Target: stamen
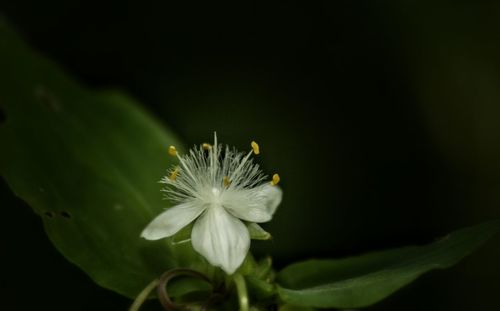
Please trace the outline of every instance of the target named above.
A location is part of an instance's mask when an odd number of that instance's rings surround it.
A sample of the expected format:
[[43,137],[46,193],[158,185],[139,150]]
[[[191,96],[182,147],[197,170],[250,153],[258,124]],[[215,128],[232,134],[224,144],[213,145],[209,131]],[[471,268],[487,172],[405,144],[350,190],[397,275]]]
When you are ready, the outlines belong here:
[[231,183],[231,182],[228,176],[225,176],[223,179],[224,186],[228,187]]
[[274,174],[272,177],[271,185],[273,186],[277,185],[280,181],[280,176],[278,174]]
[[254,141],[252,141],[251,144],[252,149],[254,154],[256,155],[260,154],[260,149],[258,144]]
[[175,146],[171,145],[169,148],[168,152],[171,156],[175,156],[177,155],[177,151]]
[[239,174],[241,169],[243,168],[245,164],[248,160],[254,151],[252,149],[243,159],[240,163],[238,167],[232,172],[231,176],[230,180],[231,179]]
[[177,177],[179,172],[179,167],[176,167],[171,173],[169,177],[169,179],[173,181],[176,180]]
[[212,147],[213,146],[207,143],[203,143],[202,146],[203,149],[206,150],[210,150]]

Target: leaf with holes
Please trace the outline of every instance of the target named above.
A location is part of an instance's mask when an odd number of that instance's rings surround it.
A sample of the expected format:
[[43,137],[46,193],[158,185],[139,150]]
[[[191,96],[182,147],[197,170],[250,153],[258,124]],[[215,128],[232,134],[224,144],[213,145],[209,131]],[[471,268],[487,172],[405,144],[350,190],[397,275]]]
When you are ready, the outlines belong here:
[[311,260],[290,265],[278,274],[278,293],[284,301],[293,305],[328,308],[356,308],[370,305],[386,297],[430,270],[448,268],[476,249],[500,229],[500,220],[486,223],[456,231],[433,243],[425,246],[409,247],[373,253],[351,258],[335,260]]
[[145,225],[167,206],[167,201],[162,200],[158,182],[172,161],[165,152],[170,144],[179,144],[175,136],[163,128],[129,98],[117,92],[98,92],[86,90],[69,78],[54,64],[31,51],[9,28],[5,22],[0,21],[0,118],[0,172],[14,193],[25,201],[42,217],[47,234],[61,253],[91,276],[100,285],[130,297],[134,296],[148,283],[167,269],[180,266],[203,270],[207,266],[188,244],[173,245],[167,240],[154,242],[142,240],[139,236]]

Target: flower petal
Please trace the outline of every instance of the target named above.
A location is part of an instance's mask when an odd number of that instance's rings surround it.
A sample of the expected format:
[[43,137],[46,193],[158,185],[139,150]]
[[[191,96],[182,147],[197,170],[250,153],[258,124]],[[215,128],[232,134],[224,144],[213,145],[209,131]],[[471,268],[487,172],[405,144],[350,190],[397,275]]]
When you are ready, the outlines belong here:
[[234,216],[243,220],[258,223],[270,221],[277,207],[281,201],[282,195],[282,191],[276,186],[265,185],[261,187],[248,190],[229,191],[224,194],[223,205],[226,210]]
[[199,216],[205,209],[203,205],[190,202],[180,204],[168,209],[159,215],[145,228],[141,234],[142,237],[149,240],[157,240],[166,237],[172,236]]
[[248,251],[250,244],[250,240],[248,231],[245,225],[239,220],[231,215],[219,206],[213,206],[208,208],[204,214],[197,220],[193,228],[192,235],[192,242],[194,249],[206,258],[212,265],[221,267],[226,273],[231,274],[241,265]]
[[266,200],[265,204],[268,211],[272,216],[275,212],[279,204],[281,203],[282,199],[282,191],[280,187],[275,185],[274,186],[268,185],[267,185],[262,189],[262,193]]

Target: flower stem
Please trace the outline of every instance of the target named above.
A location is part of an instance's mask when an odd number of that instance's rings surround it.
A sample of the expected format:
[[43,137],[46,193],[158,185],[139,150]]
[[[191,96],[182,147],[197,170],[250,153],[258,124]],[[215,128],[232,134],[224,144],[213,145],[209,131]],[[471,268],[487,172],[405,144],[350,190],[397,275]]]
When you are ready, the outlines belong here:
[[129,309],[129,311],[138,311],[149,295],[157,286],[160,280],[156,279],[150,283],[140,292]]
[[241,274],[237,273],[233,276],[237,291],[240,310],[241,311],[249,311],[249,301],[246,283],[244,278]]

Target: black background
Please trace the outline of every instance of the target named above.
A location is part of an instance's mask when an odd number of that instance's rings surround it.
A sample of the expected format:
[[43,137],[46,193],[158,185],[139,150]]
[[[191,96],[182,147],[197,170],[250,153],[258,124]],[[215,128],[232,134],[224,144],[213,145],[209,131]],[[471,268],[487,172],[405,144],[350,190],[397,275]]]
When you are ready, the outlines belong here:
[[[253,243],[256,254],[272,254],[278,267],[309,257],[346,256],[382,248],[424,243],[455,229],[500,216],[500,69],[499,6],[489,2],[347,1],[268,3],[241,2],[237,4],[173,5],[166,1],[136,2],[108,1],[93,5],[82,1],[48,1],[20,0],[0,4],[0,11],[33,47],[63,66],[70,74],[91,88],[120,88],[140,100],[149,111],[183,138],[189,145],[209,140],[215,129],[223,142],[246,149],[250,140],[258,140],[263,151],[261,161],[267,172],[280,172],[285,198],[273,222],[265,226],[275,236],[272,242]],[[130,301],[93,284],[89,278],[57,253],[44,234],[41,222],[22,201],[14,197],[2,180],[0,190],[4,225],[0,226],[3,270],[1,281],[2,300],[13,310],[43,309],[58,310],[125,310]],[[498,236],[486,246],[450,270],[431,273],[370,309],[384,310],[499,310],[500,240]]]

